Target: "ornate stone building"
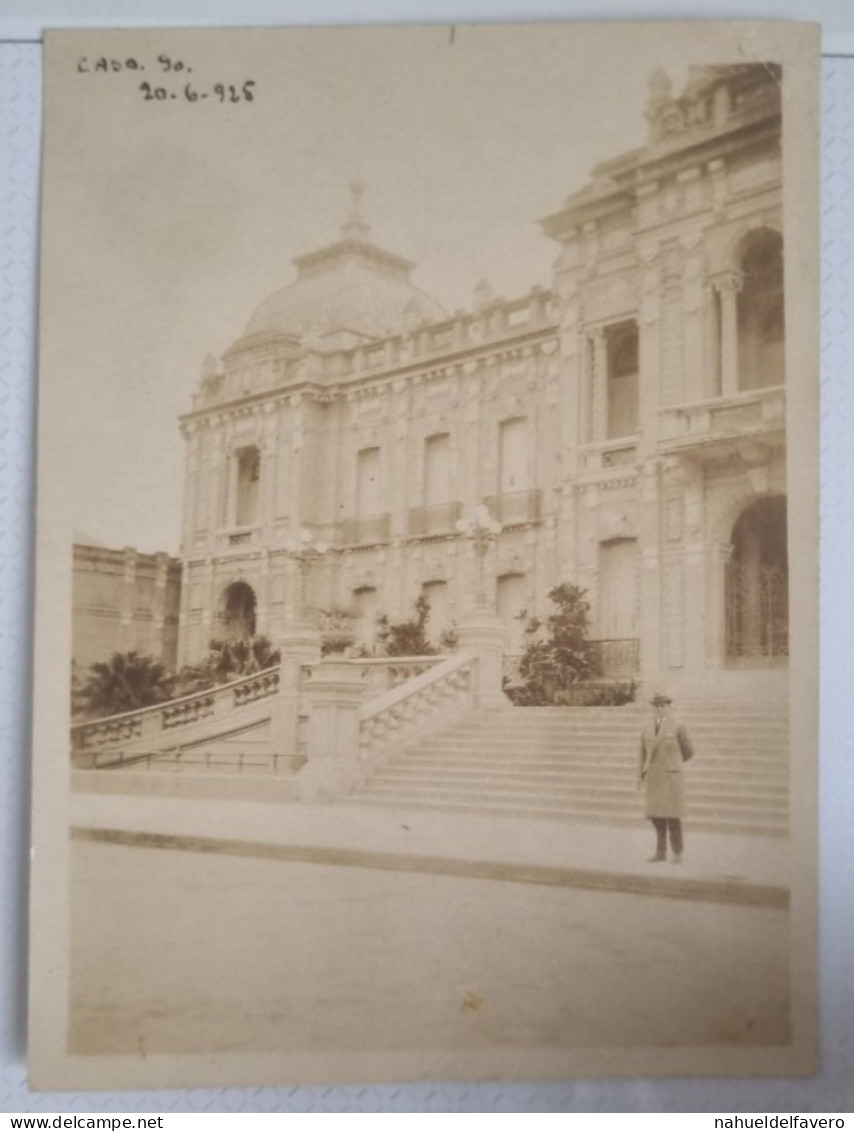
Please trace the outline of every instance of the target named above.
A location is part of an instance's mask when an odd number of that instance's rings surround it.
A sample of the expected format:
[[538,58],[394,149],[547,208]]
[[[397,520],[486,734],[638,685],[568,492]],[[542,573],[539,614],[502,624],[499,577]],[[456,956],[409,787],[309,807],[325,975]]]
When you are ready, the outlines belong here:
[[[602,670],[685,683],[734,669],[783,666],[788,651],[780,77],[768,66],[693,67],[680,96],[661,73],[650,82],[645,144],[595,168],[590,181],[540,224],[558,250],[552,283],[508,302],[479,286],[473,309],[450,314],[410,282],[412,264],[376,246],[360,214],[358,185],[352,214],[336,243],[296,259],[297,279],[263,303],[219,363],[209,358],[182,428],[187,443],[179,662],[198,658],[212,636],[263,632],[274,638],[296,617],[346,609],[355,617],[359,639],[370,643],[377,613],[406,617],[420,592],[430,599],[434,635],[471,610],[479,584],[507,627],[509,652],[520,651],[520,612],[546,611],[548,590],[559,581],[578,581],[590,594]],[[474,516],[482,506],[502,528],[482,560],[459,523]]]

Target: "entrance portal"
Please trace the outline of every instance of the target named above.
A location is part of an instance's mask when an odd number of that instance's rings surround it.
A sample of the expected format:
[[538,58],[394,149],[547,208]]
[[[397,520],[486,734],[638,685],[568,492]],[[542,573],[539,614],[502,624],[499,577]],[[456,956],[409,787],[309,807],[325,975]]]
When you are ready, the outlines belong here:
[[222,606],[218,616],[219,635],[228,642],[247,640],[255,635],[256,627],[256,599],[254,591],[246,582],[236,581],[229,585],[223,595]]
[[732,555],[726,571],[726,651],[728,663],[770,664],[783,662],[788,654],[788,576],[786,499],[782,495],[760,499],[748,506],[735,523],[732,534]]

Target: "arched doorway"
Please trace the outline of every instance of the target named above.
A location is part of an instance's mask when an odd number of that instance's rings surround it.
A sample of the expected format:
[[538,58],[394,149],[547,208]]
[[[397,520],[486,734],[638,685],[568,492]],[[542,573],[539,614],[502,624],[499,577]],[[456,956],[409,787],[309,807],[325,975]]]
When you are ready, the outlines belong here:
[[728,663],[761,666],[784,662],[788,654],[788,575],[786,498],[782,496],[769,496],[753,502],[740,514],[733,527],[731,541],[732,551],[726,574],[726,654]]
[[256,631],[256,596],[250,585],[243,581],[235,581],[228,586],[223,593],[221,607],[218,614],[219,635],[228,642],[248,639],[254,636]]

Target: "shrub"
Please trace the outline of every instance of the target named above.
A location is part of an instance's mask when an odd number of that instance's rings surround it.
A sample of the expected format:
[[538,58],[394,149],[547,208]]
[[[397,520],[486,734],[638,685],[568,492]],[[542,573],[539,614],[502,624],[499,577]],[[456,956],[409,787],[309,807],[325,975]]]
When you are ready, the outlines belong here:
[[578,682],[589,679],[592,674],[592,653],[588,639],[590,606],[586,598],[586,590],[570,583],[563,583],[550,590],[548,596],[555,610],[543,621],[535,617],[528,618],[525,631],[528,640],[519,663],[519,683],[515,687],[505,686],[505,692],[519,706],[549,705],[554,702],[555,694]]
[[392,623],[384,613],[377,618],[377,638],[381,654],[396,656],[434,655],[437,651],[426,636],[426,627],[429,619],[430,607],[428,599],[422,593],[414,603],[414,616],[404,622]]
[[86,676],[73,687],[73,709],[88,716],[102,717],[136,710],[166,701],[174,696],[175,678],[161,662],[152,657],[131,651],[113,653],[109,660],[91,665]]
[[185,695],[264,670],[279,663],[280,653],[266,636],[257,635],[244,640],[227,641],[216,639],[211,640],[207,657],[200,664],[187,666],[179,672],[180,694]]

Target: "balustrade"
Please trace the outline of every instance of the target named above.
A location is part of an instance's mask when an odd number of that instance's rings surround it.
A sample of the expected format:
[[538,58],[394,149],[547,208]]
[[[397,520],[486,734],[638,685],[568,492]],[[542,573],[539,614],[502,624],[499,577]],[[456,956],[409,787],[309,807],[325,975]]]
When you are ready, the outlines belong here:
[[410,509],[408,520],[408,533],[410,537],[426,537],[453,534],[457,523],[462,516],[462,502],[449,502],[428,506],[423,506]]
[[71,728],[71,743],[73,752],[111,748],[144,740],[154,743],[159,735],[191,726],[212,718],[228,716],[234,709],[274,695],[279,687],[279,668],[275,667],[222,685],[136,711],[73,724]]
[[662,447],[673,445],[683,446],[694,439],[705,441],[779,430],[785,426],[785,391],[782,386],[744,391],[733,396],[712,399],[685,405],[660,409]]
[[487,497],[484,502],[490,516],[504,527],[532,524],[540,521],[541,513],[541,489],[531,489],[524,491],[516,492]]
[[389,541],[390,521],[389,513],[385,513],[367,517],[345,520],[341,525],[343,545],[366,545],[382,543]]
[[472,655],[447,657],[438,664],[378,699],[364,703],[360,711],[359,748],[361,760],[369,761],[414,736],[426,725],[446,722],[453,718],[454,707],[466,709],[473,704],[475,688],[474,672],[477,661]]

